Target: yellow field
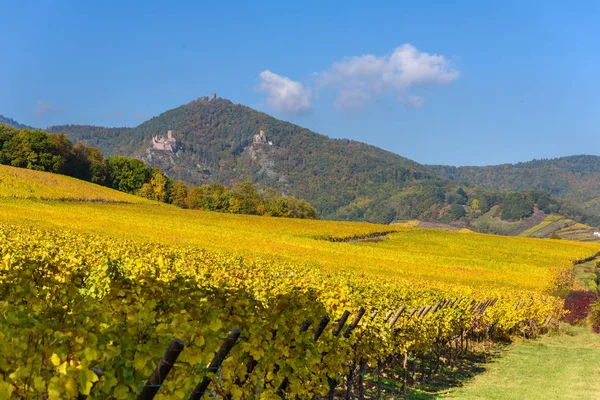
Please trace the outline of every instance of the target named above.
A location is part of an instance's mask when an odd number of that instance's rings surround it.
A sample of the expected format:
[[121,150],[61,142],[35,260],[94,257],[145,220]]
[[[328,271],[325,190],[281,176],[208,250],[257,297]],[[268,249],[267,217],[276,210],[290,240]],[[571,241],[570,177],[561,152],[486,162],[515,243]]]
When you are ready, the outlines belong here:
[[[307,262],[331,269],[389,276],[400,278],[421,278],[440,282],[542,290],[552,283],[556,270],[570,267],[570,259],[582,258],[600,250],[599,245],[565,241],[540,240],[469,233],[346,222],[289,219],[214,213],[192,210],[184,210],[156,203],[142,204],[106,204],[8,199],[0,199],[0,220],[15,223],[32,223],[39,226],[52,226],[125,238],[162,243],[187,244],[215,250],[225,250],[236,254],[260,258],[276,258],[303,263]],[[344,237],[386,231],[392,228],[397,231],[386,240],[373,243],[336,243],[314,239],[321,236]]]
[[[213,250],[224,250],[234,254],[256,258],[277,259],[315,265],[334,270],[342,270],[410,279],[420,278],[446,283],[543,290],[552,284],[557,271],[570,267],[572,259],[583,258],[600,250],[600,245],[565,241],[541,240],[432,229],[430,230],[398,225],[389,226],[365,223],[293,219],[227,214],[181,209],[64,176],[0,165],[0,221],[12,223],[65,228],[74,230],[148,242],[186,244]],[[327,237],[342,238],[396,231],[380,242],[332,242],[321,239]],[[48,201],[39,199],[65,199],[70,201]]]
[[0,165],[0,197],[47,199],[74,201],[115,202],[128,203],[143,203],[148,201],[140,197],[113,190],[105,187],[62,175]]

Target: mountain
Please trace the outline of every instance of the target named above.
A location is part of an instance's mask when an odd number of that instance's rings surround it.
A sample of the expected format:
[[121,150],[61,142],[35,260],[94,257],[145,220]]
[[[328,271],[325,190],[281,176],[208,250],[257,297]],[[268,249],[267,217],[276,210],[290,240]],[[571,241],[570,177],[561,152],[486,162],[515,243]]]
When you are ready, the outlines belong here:
[[[275,187],[284,193],[305,198],[319,209],[321,215],[330,218],[359,219],[364,215],[342,215],[363,213],[368,208],[361,205],[371,205],[378,200],[409,186],[441,184],[442,180],[428,173],[416,162],[367,144],[349,140],[332,139],[296,125],[276,119],[268,115],[224,99],[211,100],[202,98],[168,111],[134,128],[106,128],[68,125],[47,128],[51,132],[64,132],[75,141],[80,140],[89,145],[97,146],[108,155],[124,155],[142,158],[148,164],[162,169],[170,176],[195,185],[215,181],[230,185],[234,181],[251,180],[259,184]],[[152,149],[152,136],[165,135],[168,130],[173,130],[178,152]],[[266,134],[266,143],[253,143],[254,137],[262,129]],[[359,210],[339,212],[340,208],[347,207],[354,203],[358,204]]]
[[[274,187],[284,194],[304,199],[317,208],[322,218],[367,221],[385,223],[402,220],[418,220],[433,223],[441,223],[495,233],[518,234],[538,224],[546,215],[560,214],[574,221],[600,225],[600,220],[583,212],[580,208],[555,199],[542,192],[506,193],[493,189],[479,189],[477,185],[448,177],[443,167],[426,166],[382,149],[356,141],[331,138],[224,99],[211,99],[204,97],[158,115],[134,128],[110,128],[76,125],[53,126],[47,129],[54,133],[65,132],[72,140],[98,147],[107,155],[122,155],[139,158],[152,167],[160,168],[170,177],[196,186],[215,181],[228,185],[238,181],[252,181],[261,186]],[[517,190],[533,189],[526,184]],[[153,146],[153,137],[157,137],[158,143]],[[172,138],[167,138],[168,131],[172,131]]]
[[521,163],[476,167],[467,166],[463,167],[444,166],[438,165],[429,167],[431,172],[448,180],[495,190],[517,191],[526,190],[543,190],[558,198],[567,200],[573,203],[581,205],[589,211],[600,215],[600,157],[591,155],[577,155],[560,158],[535,160]]
[[5,117],[2,115],[0,115],[0,123],[11,126],[12,127],[20,129],[35,129],[31,127],[23,124],[19,123],[13,119]]

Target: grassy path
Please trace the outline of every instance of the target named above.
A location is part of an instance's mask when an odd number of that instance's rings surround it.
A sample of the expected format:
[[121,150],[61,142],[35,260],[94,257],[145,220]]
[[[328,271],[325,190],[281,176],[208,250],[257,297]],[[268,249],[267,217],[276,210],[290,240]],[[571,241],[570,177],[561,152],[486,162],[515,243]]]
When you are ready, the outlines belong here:
[[545,400],[558,399],[600,399],[600,335],[593,334],[590,329],[567,327],[565,333],[544,337],[536,341],[514,344],[503,349],[500,357],[485,365],[486,371],[465,384],[465,386],[431,398],[468,399],[541,399]]

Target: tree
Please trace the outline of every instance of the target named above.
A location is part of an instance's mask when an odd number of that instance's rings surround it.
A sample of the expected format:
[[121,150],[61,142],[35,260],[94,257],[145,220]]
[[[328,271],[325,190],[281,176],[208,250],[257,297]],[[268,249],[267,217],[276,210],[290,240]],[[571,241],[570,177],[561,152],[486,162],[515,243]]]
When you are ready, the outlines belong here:
[[93,147],[89,147],[78,141],[73,148],[73,155],[69,161],[68,166],[66,169],[66,174],[83,180],[102,185],[106,185],[108,172],[107,173],[108,167],[107,163],[99,149]]
[[92,147],[87,147],[88,155],[88,159],[90,163],[90,182],[102,185],[107,185],[108,175],[108,165],[102,153],[98,148]]
[[395,221],[397,214],[396,210],[388,206],[380,205],[373,210],[375,215],[372,219],[372,222],[380,224],[389,224]]
[[462,188],[459,188],[455,191],[453,191],[445,195],[447,204],[454,204],[463,205],[467,204],[468,198],[468,197],[466,193]]
[[72,143],[64,134],[52,135],[46,132],[35,129],[30,129],[20,130],[3,126],[0,137],[1,146],[0,153],[0,162],[17,167],[57,173],[64,173],[64,169],[67,162],[73,155],[72,147]]
[[144,184],[148,182],[151,174],[151,169],[145,166],[145,165],[142,161],[135,159],[131,159],[120,156],[115,156],[108,159],[108,167],[109,183],[112,188],[125,192],[133,194],[138,193]]
[[48,153],[52,163],[52,172],[63,174],[65,174],[69,167],[68,163],[74,158],[73,143],[64,133],[52,134],[48,136],[48,147],[44,153]]
[[149,183],[144,183],[137,193],[140,196],[148,199],[153,200],[154,192],[151,184]]
[[152,190],[152,199],[157,201],[164,202],[166,201],[167,195],[166,187],[167,185],[167,180],[163,173],[160,169],[152,169],[152,174],[150,179],[150,183]]
[[454,204],[450,206],[449,212],[449,216],[454,220],[458,220],[466,215],[466,213],[463,206],[456,204]]
[[173,183],[170,193],[170,201],[172,204],[182,208],[187,208],[186,199],[188,193],[188,189],[184,182],[180,180],[178,180]]
[[202,208],[202,190],[198,187],[193,187],[187,191],[187,195],[185,199],[185,204],[187,208],[194,209],[198,209]]
[[230,206],[230,201],[231,193],[229,189],[225,186],[216,182],[209,185],[203,185],[204,195],[205,196],[204,203],[206,209],[212,211],[229,212]]
[[257,214],[257,207],[263,202],[256,188],[252,182],[244,182],[237,185],[233,191],[229,200],[230,205],[228,210],[233,213],[250,214]]
[[508,193],[505,197],[502,203],[501,212],[501,219],[511,221],[516,221],[528,217],[533,214],[534,206],[533,200],[527,194],[519,193]]

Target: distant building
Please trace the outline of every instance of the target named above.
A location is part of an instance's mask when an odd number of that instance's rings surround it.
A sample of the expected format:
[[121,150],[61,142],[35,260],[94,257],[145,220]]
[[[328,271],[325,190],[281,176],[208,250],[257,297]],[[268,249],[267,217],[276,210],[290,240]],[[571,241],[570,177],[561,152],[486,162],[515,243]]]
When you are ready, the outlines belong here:
[[210,98],[211,102],[212,101],[216,100],[217,96],[216,93],[211,93]]
[[600,231],[594,231],[593,234],[593,236],[598,237],[600,237]]
[[158,150],[163,150],[175,152],[177,151],[177,142],[173,135],[172,130],[168,130],[167,134],[167,138],[161,135],[157,135],[152,137],[153,147]]
[[271,145],[274,144],[270,141],[268,141],[267,137],[264,131],[262,130],[260,130],[258,134],[254,135],[253,142],[253,144],[262,144]]

